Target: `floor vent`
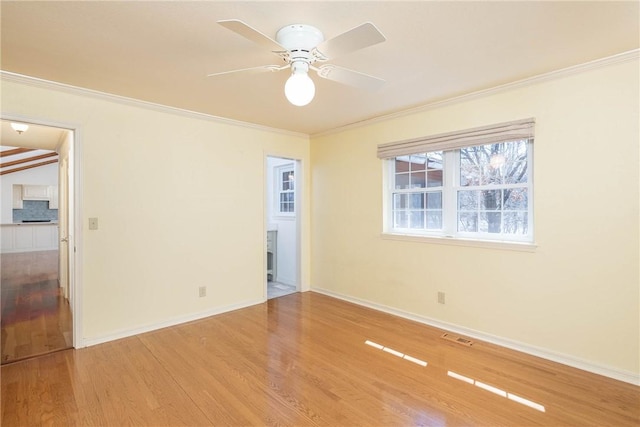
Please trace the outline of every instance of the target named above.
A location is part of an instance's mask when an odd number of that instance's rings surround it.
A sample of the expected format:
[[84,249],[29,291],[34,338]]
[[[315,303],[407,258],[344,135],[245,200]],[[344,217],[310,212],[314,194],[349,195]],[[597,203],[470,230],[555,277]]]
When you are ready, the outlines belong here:
[[441,337],[441,338],[460,344],[471,347],[474,343],[472,340],[455,335],[448,333],[444,333]]

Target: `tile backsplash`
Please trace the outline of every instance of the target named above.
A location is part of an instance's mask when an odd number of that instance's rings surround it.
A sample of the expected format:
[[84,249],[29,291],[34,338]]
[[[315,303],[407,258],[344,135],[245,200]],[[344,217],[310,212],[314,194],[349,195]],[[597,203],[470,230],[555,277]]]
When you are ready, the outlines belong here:
[[23,209],[13,209],[13,222],[19,222],[26,220],[42,219],[56,221],[58,220],[58,209],[49,209],[49,201],[33,200],[23,200]]

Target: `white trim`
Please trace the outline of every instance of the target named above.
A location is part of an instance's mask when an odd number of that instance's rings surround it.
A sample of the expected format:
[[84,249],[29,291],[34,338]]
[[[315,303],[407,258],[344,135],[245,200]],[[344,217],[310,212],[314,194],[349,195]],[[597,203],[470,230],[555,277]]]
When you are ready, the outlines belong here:
[[9,82],[14,82],[27,85],[34,87],[54,90],[69,94],[81,96],[85,96],[118,103],[124,105],[137,107],[165,113],[178,115],[184,117],[205,120],[230,125],[270,132],[284,135],[302,137],[308,137],[307,134],[250,123],[221,117],[208,114],[155,103],[79,87],[15,73],[2,70],[0,70],[0,79]]
[[603,58],[534,76],[490,88],[472,92],[454,97],[432,102],[413,108],[375,117],[365,120],[360,121],[310,135],[312,137],[319,137],[339,133],[344,131],[358,128],[393,119],[407,116],[451,105],[501,93],[506,91],[529,86],[578,74],[589,71],[638,59],[640,58],[640,49],[636,49]]
[[471,337],[480,340],[565,365],[635,385],[640,386],[640,374],[622,370],[598,364],[558,352],[489,334],[450,323],[437,320],[366,300],[349,296],[323,288],[313,287],[312,291],[352,303],[431,326],[440,329]]
[[151,323],[133,328],[122,329],[108,334],[95,337],[83,337],[83,342],[85,347],[96,345],[145,333],[169,327],[176,326],[181,324],[240,309],[263,303],[264,299],[251,300],[236,304],[215,308],[187,315],[179,316],[155,323]]
[[438,244],[473,247],[504,250],[510,250],[528,252],[535,252],[537,248],[537,244],[519,242],[478,240],[449,237],[412,235],[393,233],[381,233],[382,240],[391,240]]

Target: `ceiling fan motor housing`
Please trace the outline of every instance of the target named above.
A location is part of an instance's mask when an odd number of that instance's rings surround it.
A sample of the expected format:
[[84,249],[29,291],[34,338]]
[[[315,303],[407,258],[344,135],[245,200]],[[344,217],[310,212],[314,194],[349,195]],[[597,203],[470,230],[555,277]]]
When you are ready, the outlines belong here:
[[315,59],[312,53],[314,48],[324,41],[324,37],[321,31],[312,26],[304,24],[292,24],[284,27],[279,30],[276,35],[276,41],[290,52],[289,62],[304,61],[311,64]]

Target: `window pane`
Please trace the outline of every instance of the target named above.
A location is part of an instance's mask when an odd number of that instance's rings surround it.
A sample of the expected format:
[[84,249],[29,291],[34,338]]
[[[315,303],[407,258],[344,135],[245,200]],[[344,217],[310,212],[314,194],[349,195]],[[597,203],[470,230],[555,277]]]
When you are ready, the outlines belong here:
[[425,228],[424,221],[425,216],[425,212],[423,211],[410,211],[410,228]]
[[504,182],[508,184],[515,183],[527,183],[527,140],[521,140],[502,144],[503,148],[504,161],[503,170]]
[[427,204],[426,202],[427,209],[442,209],[442,192],[430,192],[426,194],[427,200]]
[[527,210],[528,206],[527,188],[516,188],[514,189],[503,189],[504,205],[504,210]]
[[395,171],[396,173],[401,172],[408,172],[409,170],[409,163],[410,157],[408,156],[403,156],[401,157],[397,157],[395,161]]
[[505,173],[504,182],[507,184],[513,184],[526,183],[528,178],[527,175],[527,165],[526,161],[522,162],[513,163],[505,165],[506,170]]
[[474,212],[460,212],[458,215],[458,231],[463,232],[478,232],[478,214]]
[[395,189],[408,189],[409,187],[409,174],[396,174],[395,177]]
[[476,210],[478,207],[478,191],[458,191],[458,210]]
[[443,168],[443,154],[442,150],[437,152],[431,152],[426,154],[427,158],[427,168],[431,170],[432,169],[442,170]]
[[479,229],[480,232],[497,233],[501,232],[501,212],[484,212],[480,214]]
[[424,209],[425,205],[424,199],[425,195],[424,193],[415,193],[410,195],[410,208],[413,209]]
[[479,147],[470,147],[468,148],[464,148],[460,150],[460,173],[459,178],[461,186],[479,185],[481,181],[481,167],[480,169],[481,160],[477,148]]
[[407,212],[403,211],[396,211],[394,215],[394,228],[408,228],[408,216]]
[[500,210],[502,205],[501,204],[501,190],[485,190],[481,192],[482,196],[482,208],[486,210]]
[[394,209],[407,209],[408,207],[408,194],[395,194],[393,195],[394,201]]
[[440,211],[427,211],[427,229],[441,229],[442,227],[442,212]]
[[439,187],[443,185],[443,171],[441,170],[431,170],[429,171],[428,172],[428,177],[427,186],[430,187]]
[[508,212],[503,214],[503,233],[512,234],[526,235],[528,232],[528,214],[525,212]]
[[411,175],[411,188],[424,188],[426,185],[426,181],[425,172],[412,172]]
[[425,170],[426,166],[426,154],[414,154],[416,155],[411,155],[411,171],[420,171]]

